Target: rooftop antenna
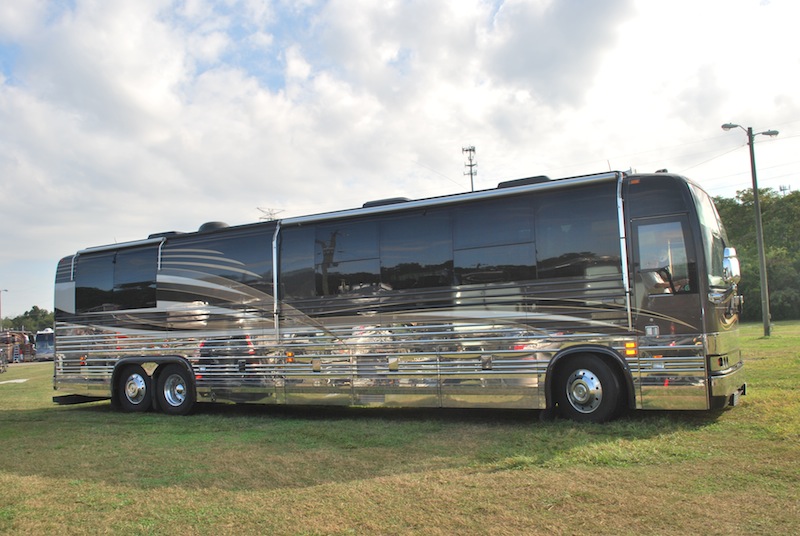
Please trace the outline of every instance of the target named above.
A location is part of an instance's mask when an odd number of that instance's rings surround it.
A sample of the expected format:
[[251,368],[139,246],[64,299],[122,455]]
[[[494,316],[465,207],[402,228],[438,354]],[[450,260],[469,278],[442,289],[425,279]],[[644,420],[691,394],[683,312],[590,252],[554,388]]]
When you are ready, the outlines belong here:
[[265,208],[265,209],[258,207],[256,209],[262,212],[263,216],[259,217],[259,220],[274,221],[277,219],[278,214],[284,211],[283,209]]
[[468,161],[464,166],[469,170],[464,172],[464,175],[470,175],[471,191],[474,192],[474,176],[477,175],[477,163],[475,157],[476,150],[474,146],[468,146],[466,147],[462,147],[462,154],[467,152],[468,156]]

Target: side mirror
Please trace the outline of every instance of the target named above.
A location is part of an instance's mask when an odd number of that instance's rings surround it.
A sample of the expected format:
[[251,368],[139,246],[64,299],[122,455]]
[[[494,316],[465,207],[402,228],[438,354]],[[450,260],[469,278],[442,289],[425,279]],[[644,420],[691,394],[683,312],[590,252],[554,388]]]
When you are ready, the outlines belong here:
[[729,283],[738,284],[741,278],[740,264],[737,256],[735,248],[725,248],[723,255],[723,277],[724,281]]

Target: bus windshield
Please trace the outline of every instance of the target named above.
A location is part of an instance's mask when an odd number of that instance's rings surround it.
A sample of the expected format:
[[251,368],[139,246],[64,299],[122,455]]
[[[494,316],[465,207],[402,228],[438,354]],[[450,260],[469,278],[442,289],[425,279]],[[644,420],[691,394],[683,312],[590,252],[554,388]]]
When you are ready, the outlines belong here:
[[727,242],[727,237],[719,215],[710,196],[698,187],[691,185],[698,213],[698,217],[701,227],[704,252],[706,260],[708,282],[710,287],[723,287],[727,286],[724,279],[723,268],[724,249]]
[[49,328],[45,330],[37,332],[35,336],[35,346],[37,354],[37,359],[52,359],[54,351],[54,333],[52,329]]

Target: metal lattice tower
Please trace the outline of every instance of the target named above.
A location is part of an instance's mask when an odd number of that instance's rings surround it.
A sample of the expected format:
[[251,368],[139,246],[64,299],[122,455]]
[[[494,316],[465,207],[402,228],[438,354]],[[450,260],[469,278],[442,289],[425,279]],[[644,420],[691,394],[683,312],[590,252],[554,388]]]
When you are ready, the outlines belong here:
[[469,174],[471,186],[471,191],[474,191],[474,178],[477,174],[477,162],[475,158],[476,150],[474,146],[462,147],[462,154],[467,152],[468,156],[468,162],[464,164],[467,169],[464,173],[465,176]]

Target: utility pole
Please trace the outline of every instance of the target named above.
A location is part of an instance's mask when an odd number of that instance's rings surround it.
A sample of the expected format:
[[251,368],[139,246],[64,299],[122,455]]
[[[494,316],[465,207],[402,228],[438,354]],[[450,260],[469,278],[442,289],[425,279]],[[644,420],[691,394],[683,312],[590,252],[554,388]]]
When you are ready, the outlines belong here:
[[771,137],[775,137],[780,133],[776,130],[770,130],[754,133],[752,127],[744,127],[740,125],[731,123],[727,123],[721,126],[723,130],[728,131],[735,128],[740,128],[747,134],[750,158],[756,230],[756,239],[759,258],[760,272],[760,286],[762,306],[762,318],[765,338],[771,336],[771,319],[769,301],[768,276],[767,271],[765,249],[763,234],[762,220],[757,179],[754,146],[754,138],[758,135],[765,135]]
[[477,174],[477,163],[475,157],[476,150],[474,146],[462,147],[462,154],[467,152],[468,156],[468,161],[464,166],[469,170],[464,172],[465,177],[467,175],[470,175],[471,191],[474,192],[474,178]]
[[2,315],[2,292],[8,292],[8,290],[6,289],[0,289],[0,331],[2,331],[4,324],[3,318]]

